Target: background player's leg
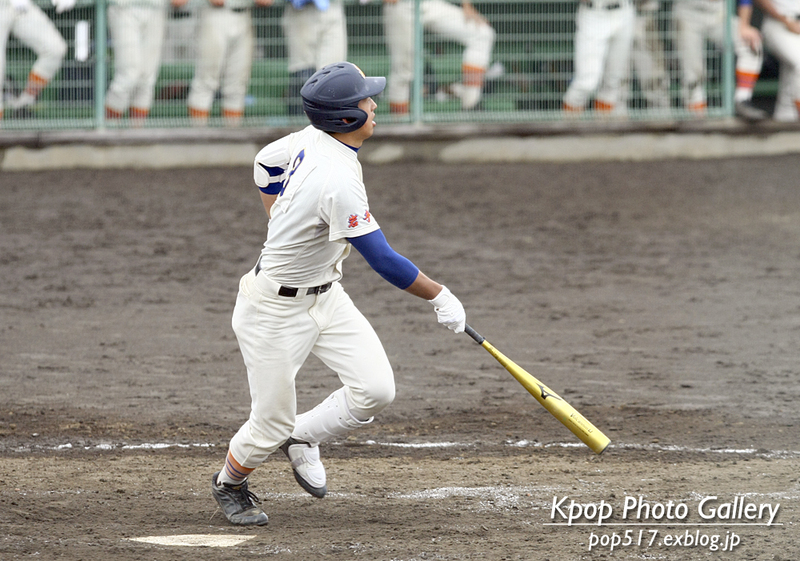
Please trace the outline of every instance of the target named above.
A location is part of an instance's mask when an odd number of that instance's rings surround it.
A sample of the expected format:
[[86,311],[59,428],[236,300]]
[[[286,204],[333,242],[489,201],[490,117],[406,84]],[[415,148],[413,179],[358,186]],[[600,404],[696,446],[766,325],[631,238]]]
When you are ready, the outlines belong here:
[[413,8],[411,3],[405,0],[400,0],[394,4],[383,4],[383,10],[385,38],[390,57],[391,65],[386,91],[391,113],[404,114],[409,112],[410,91],[413,74],[413,41],[414,37],[413,26]]
[[250,13],[228,13],[227,16],[230,21],[228,39],[228,53],[223,69],[221,88],[222,112],[226,125],[239,126],[244,114],[245,100],[250,79],[254,44],[254,35]]
[[568,112],[578,112],[583,111],[589,99],[594,93],[600,84],[608,50],[608,28],[602,22],[602,14],[593,13],[599,10],[593,10],[580,5],[576,19],[577,29],[574,40],[574,76],[563,99],[564,109]]
[[51,20],[37,6],[31,5],[25,13],[17,17],[13,26],[12,31],[17,38],[37,54],[37,58],[29,73],[27,82],[24,90],[18,98],[9,104],[16,109],[33,104],[41,92],[60,69],[62,62],[67,50],[66,43]]
[[207,122],[216,92],[218,88],[226,48],[222,26],[225,21],[220,21],[217,10],[209,6],[204,6],[201,10],[198,31],[197,55],[194,75],[187,100],[189,115],[197,124],[203,124]]
[[440,0],[427,0],[423,5],[423,23],[426,28],[446,38],[457,42],[464,46],[462,57],[462,83],[453,85],[454,92],[461,100],[463,109],[473,109],[480,101],[485,74],[490,62],[495,40],[495,31],[488,23],[467,18],[462,8]]

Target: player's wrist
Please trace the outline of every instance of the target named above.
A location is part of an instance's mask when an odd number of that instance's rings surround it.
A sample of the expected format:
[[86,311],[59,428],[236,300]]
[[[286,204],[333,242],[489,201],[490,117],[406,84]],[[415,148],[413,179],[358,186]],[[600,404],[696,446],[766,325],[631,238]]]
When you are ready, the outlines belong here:
[[429,301],[435,308],[439,308],[444,306],[447,302],[451,294],[450,290],[446,286],[442,285],[442,287],[438,294],[434,298],[429,300]]

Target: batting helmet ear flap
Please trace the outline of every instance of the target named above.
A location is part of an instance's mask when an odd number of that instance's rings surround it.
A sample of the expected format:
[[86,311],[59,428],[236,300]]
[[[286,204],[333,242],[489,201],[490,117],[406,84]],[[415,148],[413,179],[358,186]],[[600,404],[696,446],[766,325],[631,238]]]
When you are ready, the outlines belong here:
[[348,62],[342,62],[325,66],[313,74],[306,82],[300,92],[303,100],[303,109],[314,127],[327,132],[352,132],[363,126],[368,117],[367,113],[357,107],[360,101],[378,94],[385,88],[386,81],[385,77],[366,77],[358,67]]
[[357,130],[363,126],[368,117],[367,113],[357,107],[336,109],[316,105],[304,100],[303,104],[305,112],[314,127],[321,130],[331,132],[340,132],[345,133]]

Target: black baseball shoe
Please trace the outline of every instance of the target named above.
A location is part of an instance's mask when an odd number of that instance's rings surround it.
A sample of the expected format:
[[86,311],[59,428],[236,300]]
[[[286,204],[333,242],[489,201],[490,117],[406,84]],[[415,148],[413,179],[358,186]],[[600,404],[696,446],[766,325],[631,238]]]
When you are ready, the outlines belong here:
[[735,112],[736,116],[745,120],[752,122],[756,122],[765,120],[769,118],[769,114],[765,111],[755,106],[752,103],[745,101],[735,103]]
[[292,466],[294,476],[298,484],[311,495],[318,498],[323,498],[327,492],[325,468],[320,459],[319,447],[290,437],[280,448],[290,461]]
[[258,505],[261,502],[256,495],[248,490],[248,484],[246,480],[239,485],[235,486],[224,483],[220,485],[216,484],[220,472],[213,474],[212,483],[212,494],[228,520],[234,525],[267,525],[268,517]]

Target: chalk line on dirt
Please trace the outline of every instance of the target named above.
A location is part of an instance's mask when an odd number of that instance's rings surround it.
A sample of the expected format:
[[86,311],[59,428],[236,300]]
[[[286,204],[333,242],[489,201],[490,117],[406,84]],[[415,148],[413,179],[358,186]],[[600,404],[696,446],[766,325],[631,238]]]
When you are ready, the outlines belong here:
[[[800,457],[800,450],[771,450],[752,448],[699,448],[652,443],[648,444],[630,443],[613,443],[607,448],[621,450],[632,450],[730,455],[749,455],[776,459]],[[173,448],[213,448],[217,445],[211,443],[161,443],[122,444],[104,443],[89,445],[75,445],[67,443],[52,446],[36,445],[26,445],[14,447],[4,447],[0,442],[0,451],[8,451],[21,453],[46,450],[56,451],[81,450],[157,450]],[[377,446],[416,449],[447,448],[479,448],[481,444],[473,442],[380,442],[368,440],[360,444],[366,446]],[[519,448],[583,448],[583,444],[579,442],[560,442],[544,443],[526,440],[513,441],[508,440],[501,443],[507,446]],[[341,445],[341,443],[334,442],[329,445]],[[354,442],[347,445],[352,447]]]

